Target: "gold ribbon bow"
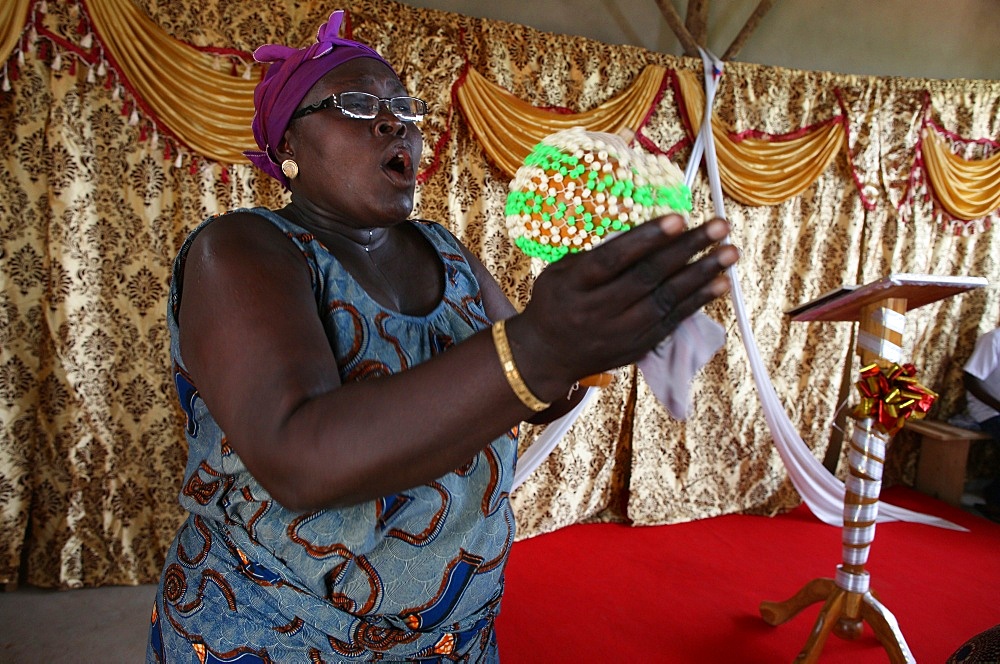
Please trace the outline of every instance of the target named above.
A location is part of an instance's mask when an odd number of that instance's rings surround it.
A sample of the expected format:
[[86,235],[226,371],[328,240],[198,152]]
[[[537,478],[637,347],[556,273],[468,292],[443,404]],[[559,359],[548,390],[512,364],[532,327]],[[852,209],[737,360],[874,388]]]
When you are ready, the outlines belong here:
[[925,416],[939,395],[918,382],[915,377],[917,372],[914,364],[894,365],[885,373],[878,364],[873,363],[861,369],[861,379],[855,384],[861,394],[861,401],[852,411],[852,416],[858,419],[872,417],[875,421],[876,425],[892,436],[904,426],[906,419],[912,417],[919,420]]

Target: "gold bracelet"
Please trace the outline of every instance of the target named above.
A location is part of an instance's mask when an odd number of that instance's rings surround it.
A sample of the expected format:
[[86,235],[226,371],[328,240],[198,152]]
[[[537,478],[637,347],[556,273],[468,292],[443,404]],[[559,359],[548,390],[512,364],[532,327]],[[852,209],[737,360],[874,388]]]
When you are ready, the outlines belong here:
[[495,322],[492,328],[492,337],[507,381],[514,393],[525,406],[536,412],[540,412],[549,408],[550,404],[542,401],[533,394],[525,383],[517,368],[509,345],[505,329],[505,320]]

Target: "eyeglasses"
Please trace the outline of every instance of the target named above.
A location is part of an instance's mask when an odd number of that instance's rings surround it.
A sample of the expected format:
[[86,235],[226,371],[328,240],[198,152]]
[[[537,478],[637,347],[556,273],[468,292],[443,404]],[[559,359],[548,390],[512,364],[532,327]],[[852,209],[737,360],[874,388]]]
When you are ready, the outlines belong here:
[[427,103],[418,98],[406,96],[388,98],[381,98],[368,93],[351,91],[332,95],[320,101],[295,111],[289,119],[293,120],[330,107],[338,108],[347,117],[357,119],[374,119],[378,114],[383,102],[395,117],[403,121],[414,122],[422,120],[427,111]]

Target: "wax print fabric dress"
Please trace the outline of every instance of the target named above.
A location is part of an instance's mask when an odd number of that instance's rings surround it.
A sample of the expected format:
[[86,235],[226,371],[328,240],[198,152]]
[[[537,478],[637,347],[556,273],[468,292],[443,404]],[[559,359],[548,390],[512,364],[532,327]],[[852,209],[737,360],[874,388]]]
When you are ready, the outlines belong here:
[[[501,436],[464,466],[426,485],[359,505],[302,513],[282,508],[252,477],[206,408],[180,357],[177,320],[184,259],[198,228],[187,240],[176,260],[168,314],[177,391],[187,416],[186,431],[189,454],[179,501],[190,513],[168,552],[153,611],[147,658],[151,662],[212,662],[497,661],[493,624],[499,609],[506,561],[514,535],[514,521],[508,498],[516,453],[516,431]],[[313,235],[267,209],[250,209],[279,227],[300,250],[309,264],[318,313],[325,327],[344,383],[393,374],[423,362],[489,325],[478,284],[454,237],[438,224],[412,221],[437,250],[445,270],[445,294],[434,312],[417,318],[388,310],[372,300]]]

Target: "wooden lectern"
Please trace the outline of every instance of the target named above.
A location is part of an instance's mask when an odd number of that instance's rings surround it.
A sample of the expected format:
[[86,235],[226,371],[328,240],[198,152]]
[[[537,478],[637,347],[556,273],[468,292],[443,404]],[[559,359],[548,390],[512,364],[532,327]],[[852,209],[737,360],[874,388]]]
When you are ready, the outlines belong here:
[[[891,436],[870,417],[855,419],[849,450],[849,475],[846,484],[843,518],[842,563],[837,566],[835,578],[820,578],[810,581],[794,596],[782,602],[761,602],[760,609],[763,619],[772,626],[784,623],[809,605],[823,600],[823,606],[805,645],[795,662],[816,663],[831,631],[840,637],[851,641],[861,636],[864,621],[869,624],[894,664],[915,662],[894,616],[875,596],[869,588],[869,573],[864,569],[875,531],[883,466]],[[857,348],[862,368],[875,363],[884,371],[903,363],[902,348],[905,315],[907,311],[961,292],[986,285],[986,279],[905,274],[894,274],[861,287],[845,287],[786,312],[796,321],[859,321]]]

